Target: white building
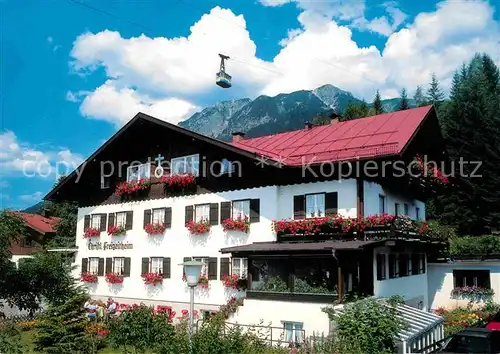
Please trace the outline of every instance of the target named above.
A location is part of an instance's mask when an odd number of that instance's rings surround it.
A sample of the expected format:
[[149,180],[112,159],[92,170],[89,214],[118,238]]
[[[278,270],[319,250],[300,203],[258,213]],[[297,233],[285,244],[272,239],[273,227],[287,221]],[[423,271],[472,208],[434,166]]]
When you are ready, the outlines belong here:
[[[140,113],[83,163],[81,167],[46,195],[49,200],[75,200],[79,202],[75,277],[88,272],[97,277],[97,283],[85,283],[94,298],[112,297],[119,303],[143,303],[170,306],[178,313],[188,307],[189,298],[180,263],[192,257],[206,263],[203,272],[208,278],[209,288],[197,288],[195,308],[201,311],[216,311],[234,295],[245,297],[244,304],[230,320],[248,324],[263,322],[286,329],[287,338],[303,332],[328,332],[330,322],[321,308],[352,293],[379,296],[403,295],[409,305],[425,310],[429,307],[426,253],[429,245],[397,228],[393,220],[369,226],[365,231],[355,227],[349,230],[326,224],[308,235],[273,229],[273,221],[286,219],[294,225],[306,220],[313,223],[318,217],[339,218],[360,221],[377,214],[405,215],[414,220],[425,220],[425,196],[415,179],[394,176],[391,165],[382,173],[381,162],[392,160],[410,161],[417,153],[440,157],[442,143],[434,110],[431,106],[344,122],[333,121],[330,125],[246,140],[241,133],[235,133],[231,144],[200,135]],[[160,177],[180,174],[195,174],[196,184],[183,189],[171,187]],[[250,221],[249,233],[223,229],[222,221],[244,214]],[[224,274],[236,274],[248,280],[248,291],[226,288],[222,281]],[[132,183],[141,180],[151,183],[144,190],[124,195],[117,192],[119,183],[126,180]],[[202,221],[210,225],[210,231],[203,234],[193,234],[186,228],[186,223]],[[162,273],[162,284],[146,286],[141,275],[146,272]],[[149,223],[166,224],[166,231],[151,236],[144,230]],[[104,274],[117,274],[124,279],[120,284],[107,283]],[[110,227],[124,227],[125,233],[111,237],[107,231]],[[369,175],[365,168],[370,162],[378,164],[376,174],[372,166]],[[353,161],[351,173],[346,174],[346,161]],[[88,230],[95,230],[91,238],[82,237]]]

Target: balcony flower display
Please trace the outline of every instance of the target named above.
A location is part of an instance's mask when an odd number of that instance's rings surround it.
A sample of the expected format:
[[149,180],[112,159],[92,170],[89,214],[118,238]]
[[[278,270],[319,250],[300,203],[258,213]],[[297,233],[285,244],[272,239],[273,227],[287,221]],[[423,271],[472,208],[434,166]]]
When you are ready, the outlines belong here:
[[[198,284],[201,287],[199,288],[208,289],[209,287],[209,283],[208,276],[204,274],[201,274],[199,279]],[[184,273],[182,280],[183,278],[183,281],[188,281]]]
[[111,273],[106,273],[105,278],[106,282],[110,283],[111,284],[122,284],[124,279],[123,275],[119,275],[114,273],[109,272]]
[[84,233],[83,237],[86,238],[96,237],[100,236],[100,229],[96,228],[88,228]]
[[145,179],[139,179],[141,180],[133,181],[125,181],[118,184],[115,191],[116,195],[120,196],[124,196],[134,194],[134,193],[146,190],[151,186],[150,182]]
[[230,315],[236,313],[236,312],[239,307],[243,305],[244,300],[241,298],[237,298],[233,296],[233,297],[230,298],[226,304],[221,306],[219,311],[223,314],[225,319],[228,319]]
[[193,175],[187,174],[172,174],[170,175],[161,177],[160,182],[164,183],[167,188],[177,189],[181,189],[193,187],[196,183],[195,177]]
[[98,281],[98,276],[89,272],[83,272],[81,275],[80,280],[81,282],[92,283],[97,283]]
[[124,226],[118,225],[113,225],[109,227],[108,226],[107,234],[111,236],[116,236],[121,235],[126,233],[126,230]]
[[491,297],[495,294],[493,289],[475,286],[465,286],[463,287],[457,287],[452,290],[451,295],[455,297],[480,298]]
[[161,273],[155,273],[151,272],[149,273],[145,273],[141,275],[143,279],[145,285],[151,285],[155,286],[158,284],[162,284],[163,282],[163,277]]
[[239,275],[235,274],[227,275],[229,274],[224,274],[222,278],[223,285],[227,288],[231,288],[237,290],[246,288],[246,279],[240,277]]
[[222,221],[223,230],[226,232],[226,231],[231,230],[247,233],[250,231],[250,222],[248,218],[249,217],[243,216],[245,217],[238,217],[234,219],[233,218],[229,218]]
[[426,164],[420,154],[417,154],[414,160],[414,165],[416,169],[420,172],[421,176],[429,179],[437,184],[444,185],[448,184],[449,180],[438,167],[432,166],[431,162]]
[[196,234],[200,235],[205,234],[209,232],[211,228],[211,226],[208,220],[203,220],[198,222],[194,221],[191,221],[186,224],[186,226],[190,232],[192,234]]
[[163,234],[166,229],[166,225],[162,223],[149,223],[145,225],[144,229],[148,235],[156,235]]

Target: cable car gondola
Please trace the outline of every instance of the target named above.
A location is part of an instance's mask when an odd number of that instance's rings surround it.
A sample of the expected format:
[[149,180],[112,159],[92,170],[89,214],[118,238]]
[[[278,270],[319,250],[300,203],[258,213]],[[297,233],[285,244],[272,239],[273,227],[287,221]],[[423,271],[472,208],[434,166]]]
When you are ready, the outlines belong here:
[[216,75],[216,84],[221,87],[224,88],[229,88],[232,86],[231,81],[232,77],[228,74],[225,71],[225,64],[224,60],[230,59],[228,58],[230,57],[222,54],[219,54],[219,55],[221,59],[220,70]]

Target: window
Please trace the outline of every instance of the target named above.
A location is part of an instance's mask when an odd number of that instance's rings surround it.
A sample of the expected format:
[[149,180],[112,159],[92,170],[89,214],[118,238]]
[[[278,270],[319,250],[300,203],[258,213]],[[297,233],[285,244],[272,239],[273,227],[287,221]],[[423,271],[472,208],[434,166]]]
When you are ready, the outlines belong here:
[[421,274],[425,274],[426,270],[425,254],[419,254],[419,273]]
[[398,269],[399,271],[399,276],[401,277],[408,276],[409,274],[409,255],[407,254],[401,254],[398,261],[399,263]]
[[397,278],[399,275],[399,264],[397,255],[393,254],[390,254],[389,257],[389,278]]
[[192,155],[181,157],[171,159],[171,174],[191,174],[195,176],[199,176],[199,156],[198,154]]
[[223,159],[221,162],[221,174],[229,174],[234,172],[235,170],[235,165],[230,161],[226,159]]
[[128,167],[127,170],[127,181],[136,181],[142,179],[151,177],[150,176],[150,169],[151,171],[150,163],[147,163],[143,164],[139,164],[141,165],[136,164]]
[[216,315],[217,313],[216,311],[204,310],[202,310],[201,313],[202,313],[202,317],[203,321],[207,321],[212,317]]
[[196,205],[195,208],[195,221],[198,222],[205,221],[209,221],[210,219],[210,204],[203,204],[201,205]]
[[153,257],[151,258],[150,267],[150,272],[155,273],[162,273],[163,275],[163,258],[161,257]]
[[108,176],[101,175],[101,189],[106,189],[110,188],[110,177]]
[[208,267],[209,259],[205,257],[193,257],[193,260],[200,262],[203,262],[204,264],[202,267],[201,274],[203,275],[207,275],[208,273]]
[[116,212],[115,222],[115,226],[120,226],[125,227],[126,223],[126,217],[127,213],[125,212],[118,212],[117,214]]
[[379,213],[382,214],[386,212],[385,209],[385,196],[383,195],[379,195]]
[[377,254],[377,280],[385,280],[386,278],[386,255],[384,254]]
[[404,215],[408,216],[409,214],[409,205],[406,203],[404,203]]
[[248,259],[246,258],[233,258],[232,261],[232,274],[236,274],[237,275],[241,278],[245,278],[247,277],[248,269]]
[[416,207],[416,220],[421,220],[420,212],[420,208],[418,207]]
[[399,215],[400,211],[399,210],[400,205],[399,203],[395,203],[395,214],[396,216]]
[[89,258],[88,272],[89,272],[92,274],[98,274],[98,272],[99,258]]
[[101,215],[99,214],[94,214],[92,215],[91,216],[91,223],[90,227],[93,228],[100,229],[101,219]]
[[124,273],[125,259],[123,258],[114,258],[113,261],[113,265],[112,272],[119,275],[123,275]]
[[414,253],[411,257],[411,273],[412,275],[416,275],[420,274],[420,263],[421,255],[419,254]]
[[250,217],[250,200],[243,200],[239,201],[233,201],[232,204],[232,216],[233,218],[244,217]]
[[480,287],[485,288],[490,288],[490,270],[453,270],[454,284],[455,287],[472,286]]
[[23,236],[20,240],[20,247],[24,247],[28,248],[32,247],[32,240],[30,239],[28,239],[24,237]]
[[164,224],[165,222],[165,208],[162,208],[158,209],[153,209],[152,212],[152,223],[155,224]]
[[286,342],[288,342],[301,343],[303,339],[303,323],[299,322],[291,322],[283,321],[284,329],[284,338]]
[[306,202],[305,200],[306,208],[306,218],[325,217],[325,196],[324,192],[319,194],[312,194],[306,195]]

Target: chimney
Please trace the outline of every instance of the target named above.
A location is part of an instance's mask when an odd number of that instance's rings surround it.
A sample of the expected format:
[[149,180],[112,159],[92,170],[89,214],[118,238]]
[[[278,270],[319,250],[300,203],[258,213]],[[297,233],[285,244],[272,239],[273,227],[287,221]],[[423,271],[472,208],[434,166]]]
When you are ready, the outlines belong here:
[[313,124],[311,122],[307,121],[305,123],[304,129],[308,130],[312,128],[313,126]]
[[332,113],[331,117],[330,115],[331,122],[330,120],[330,124],[335,124],[340,122],[341,115],[340,115],[336,113]]
[[240,142],[244,140],[245,134],[246,133],[240,132],[233,132],[232,135],[232,142]]

